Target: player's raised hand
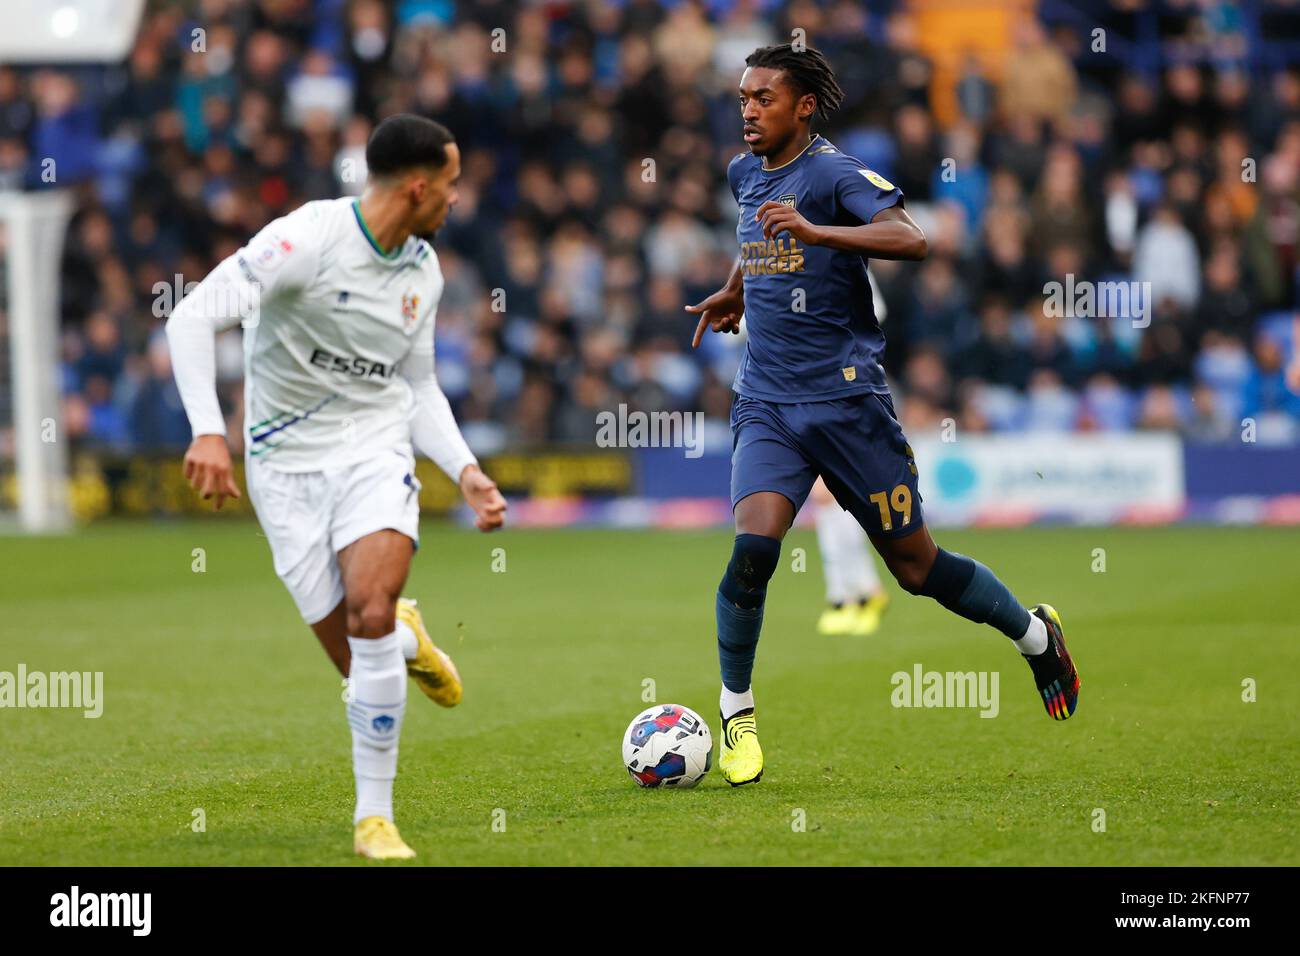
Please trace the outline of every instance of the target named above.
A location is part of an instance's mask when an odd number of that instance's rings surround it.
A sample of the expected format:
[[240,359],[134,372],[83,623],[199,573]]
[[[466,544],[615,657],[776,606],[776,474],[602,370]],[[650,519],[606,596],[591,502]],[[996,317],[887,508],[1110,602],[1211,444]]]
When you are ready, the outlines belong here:
[[208,434],[195,437],[183,458],[183,475],[205,500],[215,499],[215,510],[219,510],[227,498],[239,499],[241,494],[233,478],[233,468],[225,437],[221,435]]
[[813,245],[818,244],[818,231],[816,226],[808,222],[794,207],[770,200],[760,206],[754,218],[761,223],[765,239],[774,239],[783,233],[787,233],[792,237]]
[[466,466],[461,473],[460,486],[463,496],[476,515],[475,525],[481,531],[490,532],[503,526],[507,504],[496,483],[480,470],[477,465],[471,464]]
[[706,328],[711,328],[715,332],[728,332],[738,334],[740,320],[744,312],[743,287],[737,289],[729,285],[711,295],[698,304],[685,306],[685,311],[702,315],[693,336],[692,348],[698,347],[701,341]]

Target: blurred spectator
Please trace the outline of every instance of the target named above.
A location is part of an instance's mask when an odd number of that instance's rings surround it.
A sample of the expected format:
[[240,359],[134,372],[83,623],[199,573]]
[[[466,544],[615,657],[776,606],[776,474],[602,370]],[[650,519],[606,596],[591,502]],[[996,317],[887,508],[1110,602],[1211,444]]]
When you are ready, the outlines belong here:
[[1008,59],[1000,93],[1000,107],[1004,116],[1026,117],[1038,120],[1050,120],[1063,124],[1074,105],[1076,90],[1076,79],[1073,67],[1063,53],[1050,43],[1041,24],[1033,18],[1018,19],[1014,29],[1014,49]]
[[1060,374],[1054,368],[1042,367],[1035,370],[1031,376],[1027,393],[1027,402],[1024,429],[1032,431],[1069,431],[1073,429],[1079,412],[1078,399],[1065,385]]
[[1192,396],[1193,416],[1186,429],[1189,438],[1202,442],[1225,442],[1233,438],[1236,431],[1236,422],[1225,413],[1217,393],[1207,384],[1197,384]]
[[961,375],[1021,390],[1027,385],[1031,364],[1027,350],[1014,342],[1012,336],[1011,312],[1005,300],[995,296],[987,299],[981,309],[979,338],[961,354]]
[[1184,225],[1171,204],[1162,204],[1157,209],[1151,221],[1139,231],[1134,258],[1134,275],[1139,282],[1150,283],[1150,299],[1154,304],[1170,300],[1183,308],[1195,307],[1200,291],[1200,276],[1199,256],[1194,238]]
[[1300,170],[1297,166],[1297,158],[1274,155],[1265,160],[1262,169],[1261,188],[1262,198],[1246,230],[1244,253],[1263,307],[1285,307],[1294,305],[1296,293],[1296,273],[1300,252]]
[[1182,424],[1178,412],[1178,406],[1176,394],[1170,386],[1158,385],[1148,389],[1142,397],[1138,421],[1138,428],[1149,430],[1178,430]]
[[129,419],[130,436],[134,447],[147,451],[175,451],[184,449],[189,442],[190,432],[184,408],[172,374],[172,368],[166,342],[162,335],[154,334],[145,355],[147,363],[144,381],[139,384],[131,404]]
[[1284,367],[1284,357],[1280,344],[1270,336],[1260,335],[1255,339],[1254,352],[1255,362],[1244,385],[1243,394],[1243,412],[1249,418],[1272,414],[1300,419],[1300,393],[1287,378]]

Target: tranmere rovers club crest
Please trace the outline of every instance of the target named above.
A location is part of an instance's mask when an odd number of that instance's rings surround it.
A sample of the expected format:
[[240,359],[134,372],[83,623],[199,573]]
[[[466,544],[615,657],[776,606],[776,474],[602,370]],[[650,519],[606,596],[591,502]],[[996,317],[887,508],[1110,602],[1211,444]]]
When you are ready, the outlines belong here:
[[414,293],[407,293],[402,296],[402,313],[404,325],[404,331],[409,332],[417,320],[418,315],[419,295]]

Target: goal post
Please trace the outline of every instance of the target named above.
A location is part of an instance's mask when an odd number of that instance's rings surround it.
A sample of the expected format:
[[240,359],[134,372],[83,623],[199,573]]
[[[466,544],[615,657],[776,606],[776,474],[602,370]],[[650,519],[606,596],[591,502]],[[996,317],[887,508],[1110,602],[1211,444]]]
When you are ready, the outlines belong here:
[[[64,530],[71,522],[68,497],[69,448],[60,413],[59,361],[61,260],[67,225],[76,207],[70,191],[54,188],[30,192],[0,192],[0,226],[4,231],[2,251],[8,331],[9,370],[18,524],[28,532],[46,532]],[[146,0],[59,0],[4,0],[5,27],[0,32],[0,64],[59,68],[64,64],[120,62],[127,56],[138,32]]]
[[8,323],[18,523],[23,530],[31,532],[58,532],[70,525],[67,490],[69,454],[60,413],[59,349],[61,262],[66,228],[74,208],[72,196],[62,189],[36,193],[0,192],[0,222],[3,226]]
[[0,64],[38,64],[116,62],[125,58],[137,34],[146,0],[3,0],[4,26],[0,33]]

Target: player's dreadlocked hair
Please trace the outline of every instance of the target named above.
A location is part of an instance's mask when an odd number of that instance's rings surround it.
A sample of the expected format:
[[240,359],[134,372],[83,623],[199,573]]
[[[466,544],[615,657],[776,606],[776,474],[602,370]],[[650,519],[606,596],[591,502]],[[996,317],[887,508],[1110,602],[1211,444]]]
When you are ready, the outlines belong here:
[[830,64],[819,50],[811,47],[795,50],[791,43],[758,48],[746,58],[746,66],[783,70],[800,95],[815,94],[817,105],[817,115],[826,120],[841,104],[844,94],[837,82]]

